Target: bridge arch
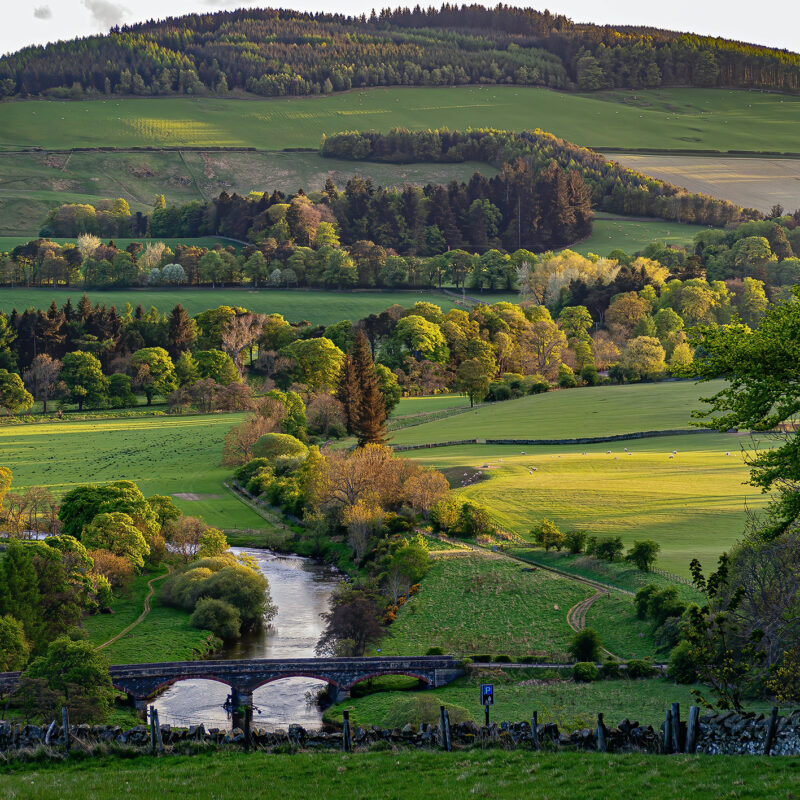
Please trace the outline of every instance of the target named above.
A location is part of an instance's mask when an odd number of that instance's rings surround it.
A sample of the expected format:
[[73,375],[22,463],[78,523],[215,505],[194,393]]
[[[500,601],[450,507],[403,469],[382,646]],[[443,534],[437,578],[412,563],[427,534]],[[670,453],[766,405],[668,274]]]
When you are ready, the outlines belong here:
[[382,670],[377,672],[359,676],[344,688],[351,689],[358,684],[364,681],[376,678],[394,675],[410,677],[415,678],[427,685],[427,688],[431,688],[433,682],[430,676],[428,676],[408,670]]
[[251,685],[251,690],[254,691],[264,686],[281,680],[295,678],[304,678],[318,680],[326,683],[338,689],[347,688],[333,678],[320,674],[316,674],[310,671],[299,671],[276,674],[268,676],[264,679]]
[[[225,678],[217,675],[209,674],[187,674],[167,677],[162,681],[153,683],[147,687],[147,697],[151,697],[160,694],[171,686],[185,681],[206,680],[222,684],[233,689],[233,683]],[[112,677],[112,687],[118,691],[128,694],[135,694],[135,690],[132,691],[131,687],[126,685],[126,680],[114,681]]]

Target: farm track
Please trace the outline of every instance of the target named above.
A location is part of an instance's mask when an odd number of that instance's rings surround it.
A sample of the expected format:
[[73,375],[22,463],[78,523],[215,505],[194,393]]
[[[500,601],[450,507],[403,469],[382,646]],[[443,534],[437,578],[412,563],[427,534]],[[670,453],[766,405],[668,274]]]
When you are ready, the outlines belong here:
[[150,602],[155,591],[154,583],[168,576],[169,572],[153,578],[148,581],[148,592],[144,599],[143,607],[143,611],[136,620],[110,639],[96,647],[97,650],[101,650],[118,640],[135,628],[147,617],[151,609]]

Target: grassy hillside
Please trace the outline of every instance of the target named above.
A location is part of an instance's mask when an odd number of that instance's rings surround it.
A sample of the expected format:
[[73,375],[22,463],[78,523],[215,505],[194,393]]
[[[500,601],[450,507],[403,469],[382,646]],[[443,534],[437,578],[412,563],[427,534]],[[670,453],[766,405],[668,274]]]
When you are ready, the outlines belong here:
[[781,757],[695,756],[656,757],[639,754],[617,755],[590,753],[539,753],[493,750],[444,753],[431,751],[375,752],[345,756],[341,752],[298,754],[221,752],[157,759],[146,756],[124,761],[116,757],[89,759],[50,768],[39,762],[7,768],[2,782],[10,797],[31,800],[86,800],[88,787],[94,800],[116,800],[123,791],[128,798],[142,798],[202,795],[212,797],[250,794],[254,785],[258,785],[260,797],[279,800],[306,800],[310,794],[322,798],[345,797],[375,800],[426,800],[436,794],[455,800],[485,798],[514,800],[530,794],[545,800],[568,797],[574,800],[594,800],[607,795],[610,787],[623,796],[669,800],[718,800],[721,787],[734,786],[737,798],[790,797],[797,786],[795,760]]
[[231,471],[220,466],[222,442],[229,428],[241,420],[244,415],[226,415],[107,420],[92,422],[64,422],[0,427],[0,463],[12,469],[15,489],[33,485],[45,485],[58,495],[81,483],[128,479],[137,483],[147,497],[152,494],[193,493],[197,500],[175,499],[184,513],[203,517],[210,525],[222,528],[263,528],[265,521],[228,493],[221,485]]
[[595,593],[589,586],[542,571],[523,573],[519,563],[507,558],[479,552],[438,558],[424,579],[420,592],[401,608],[397,619],[390,628],[390,636],[381,643],[382,654],[424,654],[432,646],[442,647],[446,652],[461,655],[484,652],[509,654],[513,657],[537,654],[548,660],[564,660],[573,633],[566,621],[566,612],[575,604]]
[[109,99],[93,101],[16,101],[4,104],[0,148],[15,150],[30,147],[65,149],[76,147],[175,147],[196,146],[254,147],[262,150],[318,146],[322,134],[341,130],[446,127],[453,129],[487,126],[516,130],[539,127],[576,143],[602,150],[606,147],[637,148],[798,151],[796,126],[800,119],[800,97],[742,91],[683,89],[622,91],[588,95],[563,94],[539,88],[491,86],[449,88],[399,88],[362,90],[322,97],[257,100],[233,100],[202,98]]
[[541,439],[590,437],[656,430],[689,429],[691,410],[701,408],[700,398],[718,391],[719,383],[699,384],[684,381],[662,383],[647,383],[616,386],[587,387],[576,390],[556,391],[493,404],[487,404],[466,414],[399,432],[394,436],[393,444],[429,443],[479,438],[518,438]]
[[[142,153],[120,152],[86,152],[64,153],[0,152],[0,234],[37,233],[51,208],[66,202],[93,202],[106,197],[124,197],[134,211],[150,210],[155,195],[163,193],[170,204],[213,198],[224,191],[246,195],[252,191],[277,190],[294,194],[298,189],[321,190],[329,177],[341,185],[355,173],[371,177],[377,184],[428,183],[446,183],[453,179],[466,180],[477,170],[490,177],[497,172],[491,165],[472,162],[439,165],[419,164],[396,166],[323,158],[314,152],[238,152],[234,153],[161,151]],[[106,143],[117,146],[113,138]],[[78,147],[78,136],[72,144]]]
[[[446,311],[456,306],[454,299],[440,293],[424,291],[376,292],[333,292],[296,290],[204,289],[159,289],[89,290],[87,294],[93,302],[103,302],[107,305],[115,304],[122,310],[127,302],[134,306],[140,304],[147,309],[154,305],[161,313],[168,313],[179,302],[192,314],[224,304],[241,306],[258,313],[279,313],[291,321],[307,320],[315,324],[329,325],[344,319],[358,320],[372,313],[377,313],[396,303],[407,307],[418,301],[431,301]],[[83,288],[53,289],[0,288],[0,310],[8,312],[13,308],[22,309],[28,307],[48,308],[53,298],[61,305],[71,296],[74,304],[84,292]],[[519,301],[515,294],[486,295],[488,303],[503,300]]]
[[[489,506],[500,525],[529,539],[532,525],[546,516],[564,529],[584,528],[592,535],[620,535],[626,546],[643,539],[655,539],[661,546],[657,566],[688,577],[690,559],[697,556],[706,566],[713,566],[719,554],[741,536],[745,520],[745,501],[752,510],[763,507],[765,496],[745,483],[749,474],[738,447],[747,441],[735,436],[713,434],[659,438],[611,444],[542,447],[486,446],[466,446],[413,451],[405,455],[455,473],[481,469],[489,478],[460,490],[463,495]],[[469,418],[467,414],[436,423],[442,427],[451,422]],[[397,437],[420,428],[397,432]]]

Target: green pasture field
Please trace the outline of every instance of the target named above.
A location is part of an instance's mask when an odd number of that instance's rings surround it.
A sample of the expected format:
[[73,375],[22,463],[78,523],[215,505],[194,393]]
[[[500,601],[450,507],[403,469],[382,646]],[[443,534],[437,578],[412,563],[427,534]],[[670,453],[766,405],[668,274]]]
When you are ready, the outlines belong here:
[[685,247],[691,246],[695,235],[707,228],[702,226],[656,220],[631,219],[602,212],[593,222],[593,231],[591,236],[579,243],[569,246],[570,250],[586,255],[592,253],[605,257],[614,250],[620,249],[631,255],[646,248],[651,242],[658,242],[666,246]]
[[544,571],[524,572],[520,563],[508,558],[481,552],[437,557],[424,579],[420,591],[401,607],[387,637],[381,644],[382,655],[425,654],[430,647],[437,646],[452,654],[491,653],[509,654],[512,658],[526,655],[541,655],[547,660],[563,660],[573,634],[565,619],[570,607],[595,593],[590,587]]
[[707,570],[715,566],[718,556],[741,536],[745,521],[745,502],[753,511],[763,507],[768,497],[746,483],[749,473],[740,452],[740,444],[748,444],[750,439],[724,433],[657,438],[604,444],[538,447],[506,445],[469,445],[407,452],[403,455],[438,468],[469,472],[482,468],[488,479],[459,490],[459,494],[489,506],[498,525],[531,541],[530,528],[544,517],[553,520],[563,529],[583,528],[591,535],[620,535],[627,548],[636,540],[655,539],[661,546],[657,566],[688,578],[690,559],[699,558]]
[[198,499],[175,499],[176,503],[184,513],[202,517],[210,525],[221,528],[243,529],[267,527],[267,523],[227,491],[221,484],[230,476],[230,469],[220,466],[223,439],[230,427],[244,419],[242,414],[219,415],[47,423],[0,427],[0,462],[12,470],[15,491],[33,485],[48,486],[57,496],[82,483],[96,483],[124,479],[136,482],[145,495],[182,493],[192,495]]
[[416,397],[402,397],[392,413],[392,417],[396,418],[423,415],[453,408],[465,407],[469,405],[469,401],[464,395],[456,394],[440,394],[440,395]]
[[169,205],[211,199],[224,191],[246,195],[253,191],[296,193],[301,187],[308,191],[320,191],[329,177],[341,186],[354,174],[370,177],[379,185],[445,183],[453,179],[468,180],[476,171],[490,177],[498,172],[493,166],[483,163],[393,165],[322,158],[317,152],[199,152],[195,151],[105,152],[90,151],[67,153],[28,152],[0,152],[0,234],[38,233],[51,209],[63,203],[73,202],[94,204],[102,198],[121,197],[127,200],[133,211],[150,211],[156,194],[164,194]]
[[115,800],[123,795],[128,798],[249,796],[257,785],[259,797],[278,800],[306,800],[310,796],[322,798],[347,797],[356,800],[429,800],[433,795],[454,800],[478,798],[501,800],[535,797],[539,800],[596,800],[609,794],[635,798],[666,800],[718,800],[724,788],[741,800],[793,797],[800,785],[794,758],[775,757],[622,755],[591,753],[508,751],[497,749],[444,752],[394,750],[368,753],[315,752],[288,754],[212,750],[200,755],[153,758],[145,755],[123,760],[114,756],[88,758],[73,763],[13,762],[0,770],[9,800]]
[[[9,312],[15,307],[19,310],[30,307],[46,309],[54,298],[60,306],[71,296],[74,305],[85,292],[93,303],[101,302],[109,306],[113,304],[122,310],[128,302],[134,307],[140,304],[147,310],[153,305],[163,314],[168,314],[176,304],[181,303],[191,315],[222,305],[241,306],[258,313],[279,313],[292,322],[307,320],[314,324],[330,325],[344,319],[356,321],[373,313],[378,313],[396,303],[410,308],[415,302],[431,302],[441,307],[445,312],[456,306],[455,298],[433,291],[351,292],[308,291],[287,289],[209,288],[90,290],[78,287],[62,288],[20,288],[0,288],[0,310]],[[506,300],[519,301],[518,296],[509,294],[485,294],[485,302],[490,303]]]
[[601,150],[605,147],[634,148],[799,151],[800,97],[734,90],[673,89],[606,92],[587,95],[561,93],[539,88],[492,86],[446,88],[379,88],[320,97],[239,100],[208,98],[148,98],[83,101],[15,101],[4,103],[0,112],[0,148],[13,151],[36,146],[48,150],[82,147],[252,147],[263,150],[318,146],[322,135],[345,130],[386,130],[399,125],[410,129],[488,127],[515,130],[540,128],[579,144]]
[[[611,726],[626,718],[657,728],[663,721],[665,710],[673,702],[679,702],[684,710],[697,703],[691,693],[692,686],[678,685],[666,679],[604,680],[592,683],[576,683],[569,679],[553,679],[552,671],[499,669],[471,670],[467,675],[441,688],[419,692],[413,691],[414,680],[406,682],[409,688],[404,691],[376,691],[361,697],[350,698],[329,708],[323,716],[326,721],[341,724],[343,710],[349,710],[352,725],[386,727],[393,707],[412,697],[435,696],[436,704],[455,705],[467,709],[474,721],[483,725],[484,709],[479,703],[479,688],[481,683],[492,683],[495,687],[495,703],[490,713],[493,721],[530,721],[533,711],[537,710],[540,723],[555,722],[562,729],[570,730],[596,727],[596,713],[603,712],[607,726]],[[761,710],[766,704],[760,703],[752,707]],[[412,724],[419,724],[419,719],[407,719]],[[375,689],[381,687],[378,678]]]
[[452,441],[479,438],[555,439],[604,436],[646,431],[690,429],[691,410],[701,408],[700,398],[710,396],[721,388],[719,381],[703,384],[687,381],[612,385],[555,391],[497,403],[487,403],[467,413],[397,432],[391,442],[396,445]]

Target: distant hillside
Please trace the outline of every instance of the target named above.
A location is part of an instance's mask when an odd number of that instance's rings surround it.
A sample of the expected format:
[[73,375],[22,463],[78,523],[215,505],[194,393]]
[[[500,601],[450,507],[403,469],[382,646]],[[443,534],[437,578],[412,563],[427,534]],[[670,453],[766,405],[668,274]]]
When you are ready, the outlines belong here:
[[800,90],[800,54],[721,39],[668,31],[629,27],[619,29],[574,23],[567,18],[524,8],[445,5],[442,9],[400,9],[359,17],[265,9],[197,14],[113,29],[109,34],[25,49],[0,59],[0,97],[22,96],[79,97],[110,95],[226,94],[231,91],[273,96],[328,94],[353,88],[394,85],[431,86],[475,84],[517,84],[583,91],[613,88],[651,88],[675,86],[758,88],[791,92]]

